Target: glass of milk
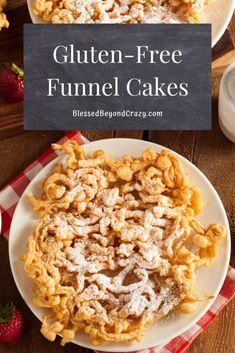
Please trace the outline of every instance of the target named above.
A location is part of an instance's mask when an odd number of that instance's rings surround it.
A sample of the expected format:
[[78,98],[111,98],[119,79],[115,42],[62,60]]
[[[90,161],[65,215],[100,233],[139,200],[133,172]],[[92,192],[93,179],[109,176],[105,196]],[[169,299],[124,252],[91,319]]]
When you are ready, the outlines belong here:
[[220,84],[219,95],[219,122],[221,129],[226,137],[230,140],[235,143],[235,61],[226,69],[224,73]]

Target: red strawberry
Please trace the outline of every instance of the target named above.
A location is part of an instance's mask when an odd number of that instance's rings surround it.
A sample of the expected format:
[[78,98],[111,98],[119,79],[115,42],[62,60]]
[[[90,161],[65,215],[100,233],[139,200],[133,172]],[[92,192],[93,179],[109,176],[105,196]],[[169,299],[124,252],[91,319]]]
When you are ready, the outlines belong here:
[[10,102],[18,102],[23,100],[24,87],[24,83],[23,79],[24,75],[24,71],[16,65],[13,62],[11,69],[5,69],[0,75],[0,94],[4,99],[5,101]]
[[12,302],[8,302],[4,307],[0,306],[0,342],[2,343],[13,344],[17,342],[18,342],[22,335],[23,331],[24,324],[23,322],[23,318],[20,312],[16,309],[15,308]]

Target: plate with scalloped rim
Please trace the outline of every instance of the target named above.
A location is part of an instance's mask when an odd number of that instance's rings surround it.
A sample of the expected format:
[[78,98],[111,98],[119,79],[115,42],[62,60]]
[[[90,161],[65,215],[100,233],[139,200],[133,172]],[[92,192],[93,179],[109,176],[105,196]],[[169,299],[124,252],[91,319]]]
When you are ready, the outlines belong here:
[[[210,4],[206,6],[206,16],[205,23],[212,23],[212,48],[217,43],[224,33],[232,17],[234,10],[235,4],[235,0],[213,0]],[[34,0],[27,0],[28,9],[29,11],[32,22],[36,24],[43,23],[47,23],[33,13],[33,8]]]
[[[226,227],[227,233],[227,237],[220,242],[219,253],[215,260],[210,264],[208,268],[202,268],[198,270],[196,285],[196,289],[199,294],[214,296],[212,299],[197,303],[195,313],[189,315],[181,314],[170,314],[170,320],[168,316],[148,326],[141,342],[125,343],[109,343],[97,347],[91,344],[89,337],[83,333],[78,333],[74,343],[84,347],[111,352],[126,352],[140,350],[160,345],[182,333],[188,329],[202,317],[209,308],[219,292],[225,279],[228,268],[230,257],[230,233],[228,221],[223,205],[215,189],[201,171],[185,158],[174,152],[170,151],[180,159],[193,184],[200,188],[202,193],[204,209],[198,218],[203,224],[207,225],[211,223],[221,223]],[[41,191],[41,181],[49,175],[54,165],[60,162],[65,163],[65,156],[59,156],[40,171],[27,187],[17,205],[12,221],[9,240],[9,254],[11,269],[19,292],[30,309],[39,320],[49,311],[46,309],[37,307],[32,301],[34,284],[32,280],[27,277],[23,267],[23,262],[19,259],[21,255],[25,253],[27,240],[29,235],[32,231],[38,218],[33,211],[26,198],[26,194],[32,192],[36,195],[40,195]],[[151,142],[141,140],[117,138],[95,141],[84,145],[84,150],[88,154],[97,149],[102,149],[108,153],[112,158],[119,158],[126,153],[136,157],[140,155],[142,151],[148,148],[152,148],[159,153],[164,147]]]

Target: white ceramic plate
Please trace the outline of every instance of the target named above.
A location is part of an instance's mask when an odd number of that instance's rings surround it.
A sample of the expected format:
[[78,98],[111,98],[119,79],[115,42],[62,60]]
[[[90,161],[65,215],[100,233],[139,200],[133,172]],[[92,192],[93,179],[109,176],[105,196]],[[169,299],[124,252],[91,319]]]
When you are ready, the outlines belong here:
[[[181,160],[193,183],[201,189],[204,203],[204,209],[199,218],[202,223],[206,225],[214,222],[218,222],[225,225],[227,232],[227,237],[221,242],[218,256],[207,269],[203,268],[199,270],[197,278],[196,288],[198,293],[217,296],[225,279],[229,263],[230,255],[230,234],[228,220],[222,203],[217,193],[206,177],[192,164],[187,160],[181,156],[177,155]],[[33,295],[32,290],[34,286],[33,282],[27,278],[23,268],[23,264],[18,258],[26,252],[26,244],[28,236],[31,232],[37,219],[26,199],[26,194],[32,192],[38,196],[41,192],[40,186],[42,180],[46,178],[51,171],[53,166],[59,161],[64,161],[66,157],[62,156],[54,160],[41,171],[38,174],[29,185],[22,196],[15,211],[10,230],[9,251],[10,262],[13,275],[18,289],[26,303],[34,314],[41,320],[46,311],[35,306],[32,302]],[[124,352],[140,350],[161,344],[180,334],[189,328],[197,321],[201,318],[211,305],[214,300],[208,300],[197,304],[197,309],[195,313],[191,315],[173,315],[169,318],[164,319],[149,326],[141,342],[129,344],[119,344],[117,343],[100,346],[98,350],[103,350],[113,352]],[[140,140],[130,139],[108,139],[106,140],[101,140],[84,145],[85,152],[90,153],[97,149],[102,149],[108,152],[111,157],[118,158],[127,153],[134,156],[139,156],[143,150],[150,147],[158,151],[163,150],[162,146],[153,143]],[[77,335],[75,343],[85,347],[94,349],[89,340],[87,335],[82,333]]]
[[[234,9],[235,4],[235,0],[215,0],[206,7],[206,19],[205,23],[212,23],[212,47],[217,43],[222,36],[226,29],[232,17]],[[46,23],[33,13],[33,6],[34,0],[27,0],[28,9],[33,23]]]
[[208,6],[207,4],[206,15],[206,22],[211,23],[212,25],[212,48],[217,43],[224,33],[229,24],[230,21],[233,15],[235,4],[235,0],[213,0]]

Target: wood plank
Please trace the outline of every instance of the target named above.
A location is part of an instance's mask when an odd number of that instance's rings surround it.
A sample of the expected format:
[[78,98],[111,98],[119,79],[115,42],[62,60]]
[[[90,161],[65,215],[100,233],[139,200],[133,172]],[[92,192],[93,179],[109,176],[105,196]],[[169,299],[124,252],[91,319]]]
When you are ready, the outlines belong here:
[[232,38],[228,30],[227,29],[222,37],[212,50],[212,60],[214,60],[224,55],[228,52],[234,49],[234,46]]
[[179,153],[191,161],[193,161],[193,156],[197,132],[193,131],[150,131],[149,134],[149,140],[156,143],[161,145],[167,148],[169,148]]
[[225,307],[213,323],[208,326],[196,339],[186,351],[185,353],[230,353],[234,353],[235,351],[234,329],[235,325],[235,315],[232,314],[235,312],[235,301],[233,300]]
[[9,136],[13,134],[17,134],[23,130],[23,103],[4,103],[0,100],[0,138],[4,138]]
[[212,98],[213,102],[216,102],[218,97],[220,81],[225,70],[231,63],[235,62],[235,50],[233,50],[229,52],[222,57],[215,60],[212,64]]
[[235,15],[233,15],[233,17],[229,24],[228,29],[230,34],[233,41],[234,46],[235,48],[235,18],[234,20]]
[[114,131],[108,130],[110,131],[105,131],[87,130],[81,130],[81,133],[90,141],[95,141],[97,140],[110,138],[114,137]]
[[144,132],[142,131],[137,130],[133,131],[127,130],[129,131],[123,130],[125,131],[115,131],[115,137],[118,138],[128,138],[139,139],[143,139]]
[[50,147],[51,143],[58,141],[64,134],[66,132],[60,131],[45,132],[25,132],[19,135],[5,139],[1,140],[0,157],[1,164],[0,183],[0,189],[3,187],[20,173],[31,163],[39,156],[43,153]]
[[71,344],[71,343],[67,345],[66,349],[66,353],[94,353],[94,351],[80,346],[73,344]]
[[14,63],[21,65],[23,64],[23,23],[31,23],[31,21],[28,10],[26,5],[24,5],[7,13],[8,19],[10,23],[9,29],[3,29],[0,33],[0,41],[1,45],[0,54],[0,69],[8,64]]
[[[234,187],[235,183],[235,145],[226,138],[221,131],[218,122],[217,101],[215,101],[213,105],[213,127],[212,131],[204,132],[200,131],[197,136],[195,149],[194,162],[204,174],[208,177],[220,196],[225,207],[229,220],[232,237],[232,255],[235,256],[235,210],[234,205],[235,195],[235,191]],[[235,257],[232,262],[235,264]]]
[[25,0],[8,0],[6,8],[6,12],[9,12],[7,11],[12,10],[20,7],[27,4],[27,1]]
[[217,59],[212,62],[212,76],[213,78],[217,76],[222,76],[222,75],[225,70],[231,63],[235,62],[235,50],[233,49],[221,57]]
[[[23,62],[23,24],[31,22],[26,4],[14,10],[8,11],[7,15],[10,22],[10,26],[9,29],[3,29],[0,33],[0,72],[5,68],[10,66],[12,62],[16,63],[18,65],[22,66]],[[11,104],[7,103],[0,99],[0,138],[4,138],[12,135],[17,134],[22,131],[23,123],[23,103],[15,103]],[[12,7],[14,2],[15,5],[17,1],[10,1],[9,3]]]

